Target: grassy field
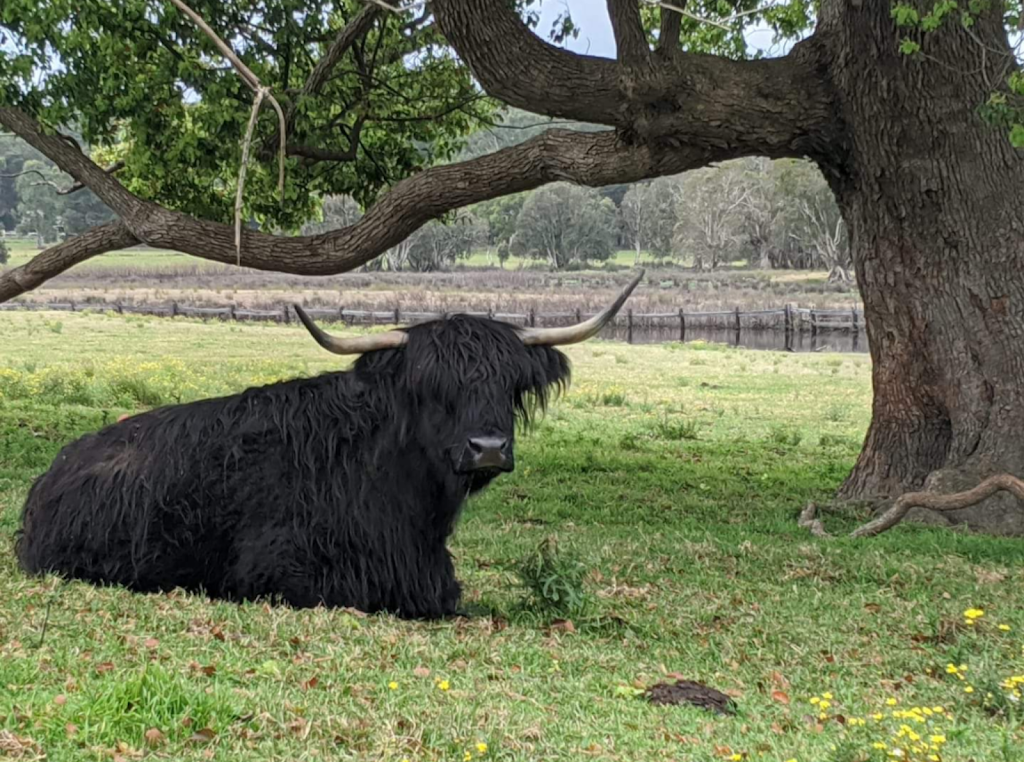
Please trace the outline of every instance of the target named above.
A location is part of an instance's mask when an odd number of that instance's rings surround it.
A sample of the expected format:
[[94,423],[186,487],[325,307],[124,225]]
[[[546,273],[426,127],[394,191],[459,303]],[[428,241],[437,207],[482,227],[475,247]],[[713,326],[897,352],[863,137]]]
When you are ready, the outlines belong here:
[[[146,269],[170,269],[195,266],[217,267],[221,265],[173,251],[154,249],[143,246],[126,251],[117,251],[93,258],[77,266],[76,271],[130,266]],[[34,239],[22,238],[9,238],[7,244],[11,256],[9,264],[13,266],[24,264],[40,252]],[[483,251],[476,251],[467,258],[459,260],[458,265],[465,267],[499,267],[497,256]],[[512,256],[505,264],[506,269],[518,269],[522,267],[534,267],[545,269],[547,265],[540,261]],[[608,262],[620,266],[633,266],[635,259],[635,252],[631,250],[619,250]],[[645,253],[642,261],[650,263],[650,257]]]
[[[144,596],[22,576],[9,549],[26,489],[64,443],[132,409],[230,392],[251,384],[339,367],[300,328],[77,314],[0,314],[0,726],[0,752],[62,761],[157,758],[183,760],[764,760],[768,762],[851,762],[887,759],[1004,762],[1024,761],[1020,703],[1000,682],[1024,673],[1024,546],[1019,542],[907,525],[868,541],[814,540],[796,527],[796,514],[807,500],[826,498],[850,469],[869,417],[869,360],[851,355],[760,353],[701,345],[634,346],[597,342],[568,348],[576,381],[535,430],[517,444],[517,468],[468,506],[451,544],[468,601],[491,615],[425,625],[351,612],[218,604],[186,593]],[[641,698],[641,689],[676,676],[702,681],[735,697],[736,716],[716,716],[693,707],[655,707]],[[515,571],[552,537],[558,546],[548,577],[561,584],[571,605],[552,603]],[[836,531],[851,527],[855,518],[830,514],[825,521]]]

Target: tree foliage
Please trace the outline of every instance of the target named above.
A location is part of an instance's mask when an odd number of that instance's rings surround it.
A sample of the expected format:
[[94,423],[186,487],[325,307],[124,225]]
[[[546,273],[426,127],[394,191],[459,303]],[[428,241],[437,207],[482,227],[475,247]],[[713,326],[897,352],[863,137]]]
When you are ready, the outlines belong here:
[[607,260],[614,252],[616,219],[614,204],[608,199],[602,198],[597,191],[564,183],[556,183],[532,192],[525,202],[518,218],[515,243],[518,251],[530,257],[546,261],[554,269],[561,269],[573,264]]
[[[278,199],[273,155],[277,118],[265,110],[257,123],[257,159],[250,167],[246,183],[245,215],[271,228],[294,229],[315,215],[321,196],[349,195],[364,206],[391,184],[434,161],[452,158],[461,147],[461,137],[493,108],[473,84],[468,70],[453,56],[429,17],[407,18],[369,9],[359,0],[328,2],[321,0],[197,0],[191,4],[282,103],[290,117],[285,199]],[[198,28],[168,2],[145,0],[49,0],[6,0],[0,7],[0,31],[9,44],[0,47],[0,103],[24,108],[49,126],[76,125],[86,142],[106,148],[106,157],[126,161],[120,180],[137,195],[206,219],[231,220],[241,146],[254,95]],[[374,21],[322,78],[312,77],[338,34],[361,13],[372,13]]]

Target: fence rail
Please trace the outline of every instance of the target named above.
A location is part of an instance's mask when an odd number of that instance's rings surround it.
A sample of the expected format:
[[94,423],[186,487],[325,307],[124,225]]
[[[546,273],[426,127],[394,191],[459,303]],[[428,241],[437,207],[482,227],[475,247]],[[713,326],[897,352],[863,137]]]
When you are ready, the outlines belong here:
[[[743,330],[783,330],[788,338],[793,334],[809,332],[812,337],[820,332],[847,331],[856,335],[864,324],[863,312],[859,310],[823,310],[799,307],[791,304],[781,308],[744,311],[740,309],[699,312],[681,310],[635,314],[630,308],[615,317],[612,326],[626,328],[627,341],[632,344],[634,328],[642,329],[678,327],[678,340],[685,341],[688,327],[731,329],[738,334]],[[0,305],[0,311],[26,310],[84,312],[106,312],[173,317],[213,318],[237,321],[268,321],[288,323],[296,319],[289,304],[269,309],[240,308],[233,305],[202,307],[177,304],[140,304],[53,302],[48,303],[14,302]],[[306,307],[306,311],[311,317],[355,325],[384,325],[413,324],[456,314],[486,317],[531,327],[553,326],[587,319],[596,314],[581,311],[542,313],[532,309],[525,313],[490,311],[451,311],[447,312],[392,310],[354,310],[340,306],[336,308]]]

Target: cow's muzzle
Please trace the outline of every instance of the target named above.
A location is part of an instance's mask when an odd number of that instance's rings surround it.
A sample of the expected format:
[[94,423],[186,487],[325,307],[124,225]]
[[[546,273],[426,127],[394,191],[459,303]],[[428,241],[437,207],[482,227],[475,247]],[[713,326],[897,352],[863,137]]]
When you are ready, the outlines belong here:
[[514,461],[513,444],[511,439],[500,435],[472,436],[465,443],[456,469],[462,473],[466,473],[486,470],[502,472],[510,472],[514,470]]

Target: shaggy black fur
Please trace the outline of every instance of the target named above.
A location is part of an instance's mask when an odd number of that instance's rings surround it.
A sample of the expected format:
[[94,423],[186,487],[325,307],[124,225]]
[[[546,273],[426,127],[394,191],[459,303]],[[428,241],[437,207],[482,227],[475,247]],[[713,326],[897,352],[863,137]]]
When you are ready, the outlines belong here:
[[458,474],[454,461],[469,436],[496,432],[513,439],[517,420],[524,423],[570,380],[568,359],[555,348],[523,346],[513,325],[461,315],[409,328],[406,347],[362,354],[350,370],[249,389],[237,395],[156,409],[110,426],[66,446],[28,494],[16,547],[21,567],[31,573],[52,572],[101,584],[119,584],[138,591],[165,591],[178,587],[230,600],[278,599],[294,606],[350,606],[367,612],[388,611],[407,618],[431,618],[455,614],[461,594],[446,544],[464,500],[497,476],[493,471]]

